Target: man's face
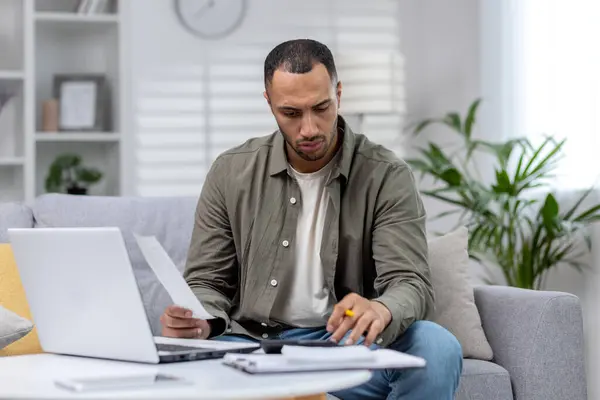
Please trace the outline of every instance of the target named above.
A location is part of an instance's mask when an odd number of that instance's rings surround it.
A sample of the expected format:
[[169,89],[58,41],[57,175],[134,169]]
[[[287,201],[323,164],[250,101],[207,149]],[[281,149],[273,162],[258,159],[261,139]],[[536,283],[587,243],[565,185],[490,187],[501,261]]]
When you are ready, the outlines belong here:
[[326,68],[321,64],[316,64],[310,72],[302,74],[296,74],[279,70],[275,71],[273,78],[265,93],[265,97],[269,103],[278,125],[287,143],[289,149],[293,150],[299,157],[306,161],[316,161],[325,157],[334,145],[337,133],[337,118],[341,95],[341,83],[334,86]]

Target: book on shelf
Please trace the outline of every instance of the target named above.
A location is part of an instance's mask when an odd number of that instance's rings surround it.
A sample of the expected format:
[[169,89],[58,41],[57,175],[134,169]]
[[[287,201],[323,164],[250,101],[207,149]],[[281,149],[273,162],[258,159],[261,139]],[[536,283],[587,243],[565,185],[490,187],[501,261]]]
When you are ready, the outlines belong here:
[[109,4],[109,0],[80,0],[77,9],[77,14],[85,14],[89,15],[96,14],[103,14],[108,12]]

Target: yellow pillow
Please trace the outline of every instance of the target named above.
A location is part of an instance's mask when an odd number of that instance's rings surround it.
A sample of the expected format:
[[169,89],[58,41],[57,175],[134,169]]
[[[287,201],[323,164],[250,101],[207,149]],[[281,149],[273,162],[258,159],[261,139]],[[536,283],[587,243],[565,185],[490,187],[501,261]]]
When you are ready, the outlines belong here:
[[[0,244],[0,305],[9,310],[22,317],[32,321],[31,315],[15,261],[12,250],[9,244]],[[32,331],[22,338],[0,350],[0,356],[6,356],[28,354],[35,354],[43,352],[39,342],[36,327]]]

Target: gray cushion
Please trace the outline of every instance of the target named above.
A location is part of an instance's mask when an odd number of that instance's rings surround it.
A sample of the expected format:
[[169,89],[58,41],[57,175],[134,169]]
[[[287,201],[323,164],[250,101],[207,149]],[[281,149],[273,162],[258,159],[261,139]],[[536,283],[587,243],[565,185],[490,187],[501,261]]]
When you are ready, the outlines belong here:
[[171,304],[171,299],[147,264],[136,243],[132,233],[155,236],[183,274],[193,226],[197,198],[189,197],[155,198],[74,196],[58,194],[48,194],[39,197],[34,204],[33,209],[36,227],[82,227],[115,226],[121,229],[153,332],[156,336],[161,333],[160,316],[166,307]]
[[0,203],[0,243],[8,243],[9,241],[7,233],[7,228],[31,228],[33,224],[32,210],[22,203]]
[[510,378],[508,371],[502,367],[491,362],[480,360],[472,360],[466,359],[463,364],[463,371],[456,398],[458,400],[512,400],[513,396]]
[[480,316],[474,300],[474,291],[469,278],[468,231],[464,226],[454,231],[440,237],[429,239],[429,262],[431,270],[431,280],[433,285],[435,297],[435,311],[432,319],[455,335],[462,347],[464,357],[490,361],[494,355],[484,332]]
[[33,324],[28,320],[1,306],[0,307],[0,350],[26,335],[33,329]]

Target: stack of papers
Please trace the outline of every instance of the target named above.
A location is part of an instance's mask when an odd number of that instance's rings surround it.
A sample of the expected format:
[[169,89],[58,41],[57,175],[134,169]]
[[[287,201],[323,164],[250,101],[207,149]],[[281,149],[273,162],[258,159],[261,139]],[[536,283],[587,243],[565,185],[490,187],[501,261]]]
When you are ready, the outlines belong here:
[[239,369],[245,372],[254,374],[263,373],[324,371],[362,369],[383,369],[392,368],[396,369],[413,368],[423,368],[426,364],[425,359],[388,349],[371,350],[364,346],[354,346],[322,347],[284,346],[281,354],[243,354],[227,353],[223,359],[223,364]]

